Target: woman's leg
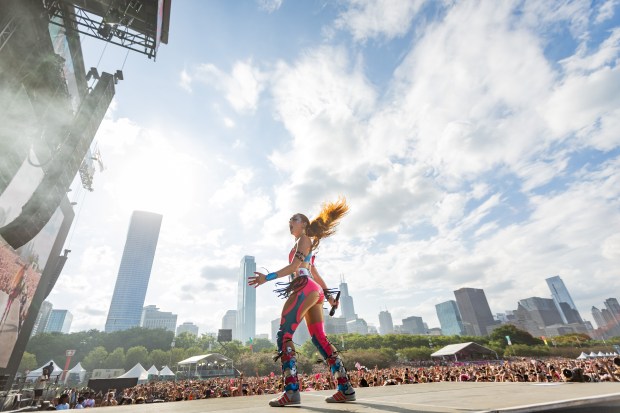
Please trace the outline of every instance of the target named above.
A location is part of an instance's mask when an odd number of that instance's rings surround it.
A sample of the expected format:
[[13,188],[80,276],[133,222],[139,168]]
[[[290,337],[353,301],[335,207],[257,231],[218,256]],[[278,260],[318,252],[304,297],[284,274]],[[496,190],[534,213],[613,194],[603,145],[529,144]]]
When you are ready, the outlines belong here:
[[297,375],[295,346],[292,340],[295,331],[309,308],[313,306],[319,298],[319,293],[315,291],[308,292],[307,294],[302,291],[289,297],[286,302],[283,309],[280,326],[277,336],[277,342],[278,356],[281,358],[284,381],[284,392],[278,397],[271,400],[269,404],[274,407],[300,403],[299,386]]
[[326,361],[337,384],[338,391],[332,396],[325,398],[326,402],[330,403],[351,401],[355,401],[355,392],[351,384],[341,358],[338,354],[336,349],[328,340],[324,331],[323,310],[321,301],[309,309],[306,315],[306,320],[313,344],[316,346],[319,352]]

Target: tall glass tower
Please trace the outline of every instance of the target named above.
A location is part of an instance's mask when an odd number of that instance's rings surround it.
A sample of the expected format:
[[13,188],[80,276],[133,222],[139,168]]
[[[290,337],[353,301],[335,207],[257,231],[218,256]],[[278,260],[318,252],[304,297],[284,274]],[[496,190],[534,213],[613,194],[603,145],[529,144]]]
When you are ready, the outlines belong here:
[[436,305],[436,311],[440,324],[442,332],[442,335],[462,335],[465,333],[463,324],[456,301],[450,300]]
[[238,285],[237,325],[235,338],[245,344],[251,338],[255,338],[256,326],[256,291],[254,287],[247,285],[248,277],[253,275],[256,270],[255,258],[252,256],[244,256],[240,263],[240,269]]
[[159,214],[142,211],[134,211],[132,214],[125,245],[105,327],[105,332],[111,332],[129,329],[140,325],[146,292],[148,285],[163,216]]
[[357,315],[354,309],[353,298],[349,294],[347,284],[342,277],[339,288],[341,293],[339,300],[340,301],[341,315],[348,321],[357,320]]
[[553,300],[561,316],[564,323],[582,323],[583,321],[562,279],[558,276],[552,276],[554,277],[547,278],[546,281],[551,291]]
[[485,294],[482,289],[468,288],[462,288],[454,291],[457,304],[467,334],[471,334],[477,336],[484,336],[488,335],[489,331],[488,327],[492,326],[496,323],[493,317]]

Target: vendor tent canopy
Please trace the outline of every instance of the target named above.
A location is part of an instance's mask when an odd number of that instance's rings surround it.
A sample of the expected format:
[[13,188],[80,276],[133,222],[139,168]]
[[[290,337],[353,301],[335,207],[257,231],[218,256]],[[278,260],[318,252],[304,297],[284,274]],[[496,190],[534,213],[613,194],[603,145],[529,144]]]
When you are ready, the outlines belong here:
[[582,360],[584,359],[588,359],[589,357],[586,353],[582,352],[577,358],[577,359]]
[[66,376],[65,379],[65,383],[69,381],[77,381],[75,382],[80,383],[85,380],[86,372],[87,372],[82,366],[80,362],[78,362],[73,368],[68,371]]
[[62,368],[60,368],[52,359],[46,363],[37,369],[29,372],[27,376],[26,380],[32,381],[39,377],[42,373],[44,368],[48,366],[52,362],[54,369],[50,376],[50,381],[56,381],[63,372]]
[[139,363],[137,363],[134,367],[127,372],[116,378],[136,378],[138,379],[138,383],[143,383],[148,381],[148,373],[146,369]]
[[160,376],[164,377],[175,376],[174,372],[167,366],[164,366],[160,372],[159,371]]
[[453,361],[479,360],[488,359],[498,359],[497,352],[473,342],[465,342],[467,343],[452,344],[444,347],[436,352],[431,354],[431,357],[455,359]]

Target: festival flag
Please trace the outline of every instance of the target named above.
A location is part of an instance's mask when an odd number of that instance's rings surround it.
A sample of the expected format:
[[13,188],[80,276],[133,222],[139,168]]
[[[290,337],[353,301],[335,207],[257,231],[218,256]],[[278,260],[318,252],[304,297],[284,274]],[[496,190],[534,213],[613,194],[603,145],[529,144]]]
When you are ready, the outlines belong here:
[[358,361],[357,363],[356,361],[355,366],[357,369],[358,370],[362,369],[361,368],[361,365]]
[[512,345],[511,341],[510,336],[506,335],[508,336],[505,336],[506,340],[508,345]]
[[541,336],[541,338],[546,346],[548,346],[548,343],[545,336]]

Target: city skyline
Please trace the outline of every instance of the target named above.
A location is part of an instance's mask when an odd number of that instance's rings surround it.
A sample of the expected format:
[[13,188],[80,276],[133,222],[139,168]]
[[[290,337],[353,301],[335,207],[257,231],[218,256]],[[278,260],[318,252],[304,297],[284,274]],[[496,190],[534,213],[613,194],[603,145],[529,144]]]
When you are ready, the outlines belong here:
[[[287,220],[298,211],[312,219],[323,202],[346,196],[351,208],[333,236],[322,241],[316,263],[329,287],[335,288],[344,273],[359,317],[376,326],[378,313],[387,305],[395,321],[419,315],[432,327],[439,326],[434,305],[454,298],[452,291],[466,286],[484,289],[493,313],[516,309],[516,298],[549,297],[544,278],[560,273],[581,316],[591,320],[591,306],[601,307],[609,291],[620,291],[617,263],[620,258],[620,237],[616,228],[620,218],[620,141],[617,134],[619,68],[616,41],[620,4],[609,2],[389,2],[378,8],[363,2],[281,2],[264,8],[265,2],[175,2],[170,17],[170,42],[159,50],[156,63],[118,48],[90,38],[83,42],[84,67],[114,73],[122,64],[125,80],[115,85],[116,94],[93,142],[106,168],[94,175],[92,192],[81,189],[78,181],[67,194],[77,215],[64,247],[72,251],[48,301],[74,313],[73,330],[103,327],[122,254],[127,218],[132,210],[151,210],[165,215],[146,300],[167,309],[170,301],[181,320],[194,320],[203,331],[216,331],[227,309],[235,308],[239,258],[248,253],[255,257],[257,267],[276,271],[285,267],[293,242]],[[272,292],[273,283],[257,288],[257,333],[269,332],[269,322],[279,315],[283,303]]]

